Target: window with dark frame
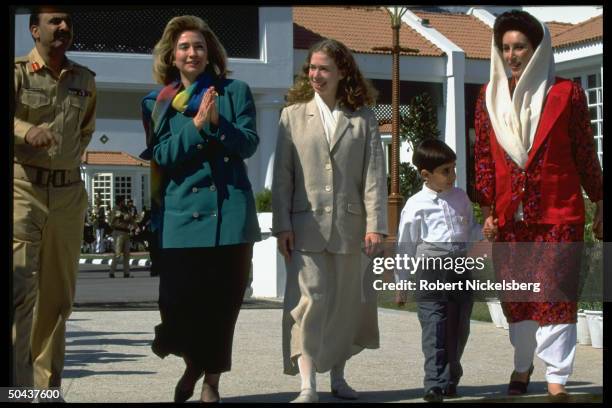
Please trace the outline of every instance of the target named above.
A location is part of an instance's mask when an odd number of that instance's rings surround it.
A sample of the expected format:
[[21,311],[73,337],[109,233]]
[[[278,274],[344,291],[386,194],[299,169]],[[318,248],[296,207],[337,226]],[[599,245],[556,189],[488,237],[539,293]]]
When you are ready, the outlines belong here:
[[148,6],[144,8],[127,7],[111,8],[98,7],[73,10],[72,15],[75,38],[70,51],[113,53],[128,53],[151,54],[155,43],[160,39],[166,25],[171,18],[182,15],[194,15],[202,18],[217,36],[231,58],[260,59],[259,8],[256,6],[242,6],[238,7],[220,6],[203,6],[165,7]]

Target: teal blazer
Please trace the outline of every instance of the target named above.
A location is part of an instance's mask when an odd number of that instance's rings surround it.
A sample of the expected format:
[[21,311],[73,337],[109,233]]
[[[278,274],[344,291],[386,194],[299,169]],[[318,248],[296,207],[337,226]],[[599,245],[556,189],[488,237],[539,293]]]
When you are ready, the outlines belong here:
[[[154,136],[152,157],[162,170],[162,200],[159,217],[160,248],[184,248],[211,247],[253,242],[261,240],[254,199],[244,160],[255,153],[259,140],[256,130],[256,113],[252,94],[247,84],[239,80],[221,79],[214,84],[217,92],[217,106],[219,113],[219,127],[208,124],[199,131],[194,126],[192,118],[184,115],[170,107]],[[149,118],[154,105],[154,100],[144,100],[143,109],[148,110]]]

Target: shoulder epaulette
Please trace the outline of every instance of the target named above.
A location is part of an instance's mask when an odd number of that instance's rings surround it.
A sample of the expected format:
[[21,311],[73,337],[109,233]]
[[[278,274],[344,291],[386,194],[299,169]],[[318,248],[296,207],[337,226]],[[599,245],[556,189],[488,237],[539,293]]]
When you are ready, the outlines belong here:
[[92,70],[86,66],[79,64],[73,61],[71,61],[74,66],[75,67],[83,69],[90,72],[95,78],[96,74],[93,70]]

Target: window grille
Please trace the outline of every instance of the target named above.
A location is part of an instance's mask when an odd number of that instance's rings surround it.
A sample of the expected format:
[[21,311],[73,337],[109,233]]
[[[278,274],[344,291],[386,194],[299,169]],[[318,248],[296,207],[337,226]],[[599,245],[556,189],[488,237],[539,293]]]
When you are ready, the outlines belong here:
[[585,92],[588,106],[592,131],[595,141],[595,145],[600,163],[603,169],[603,89],[601,82],[600,74],[596,73],[594,74],[589,74],[573,77],[572,80],[581,85]]
[[[381,124],[391,123],[392,119],[392,106],[389,104],[378,104],[372,108],[378,121],[380,125]],[[408,114],[409,110],[409,105],[400,105],[399,108],[400,117]]]
[[95,205],[95,198],[99,195],[101,199],[101,204],[108,210],[112,208],[112,198],[111,194],[112,174],[110,173],[96,173],[93,178],[93,193],[91,197],[92,205]]
[[115,176],[115,184],[114,189],[115,197],[123,197],[125,201],[132,198],[132,176]]
[[191,6],[167,8],[151,6],[137,9],[133,8],[109,9],[98,8],[75,10],[72,14],[75,36],[71,51],[119,53],[130,53],[151,54],[155,43],[159,40],[168,21],[175,16],[186,15],[195,15],[207,22],[226,50],[229,57],[259,59],[259,11],[257,6],[213,6],[201,7]]

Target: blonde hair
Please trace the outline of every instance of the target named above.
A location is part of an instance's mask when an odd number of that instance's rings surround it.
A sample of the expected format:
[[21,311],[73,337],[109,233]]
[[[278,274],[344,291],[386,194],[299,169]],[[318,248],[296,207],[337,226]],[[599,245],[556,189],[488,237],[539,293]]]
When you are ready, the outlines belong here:
[[287,95],[287,106],[297,103],[309,102],[314,96],[314,91],[310,83],[308,76],[311,58],[314,53],[319,52],[323,52],[329,57],[333,59],[339,70],[345,77],[339,81],[336,98],[339,100],[339,105],[350,109],[354,111],[365,105],[374,105],[378,93],[368,80],[364,78],[352,54],[344,44],[334,39],[324,39],[310,47],[307,58],[302,67],[301,71]]
[[180,77],[179,71],[173,64],[173,57],[176,44],[181,34],[186,31],[199,31],[203,36],[206,43],[208,58],[208,63],[204,71],[216,77],[224,78],[230,73],[227,69],[227,53],[215,34],[205,22],[200,17],[189,15],[185,15],[172,18],[168,23],[165,28],[161,38],[154,47],[153,54],[154,59],[153,70],[153,78],[158,83],[166,85]]

